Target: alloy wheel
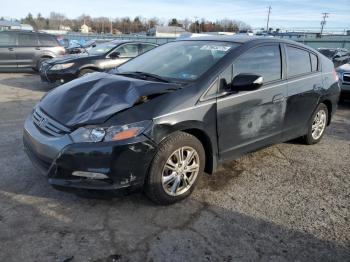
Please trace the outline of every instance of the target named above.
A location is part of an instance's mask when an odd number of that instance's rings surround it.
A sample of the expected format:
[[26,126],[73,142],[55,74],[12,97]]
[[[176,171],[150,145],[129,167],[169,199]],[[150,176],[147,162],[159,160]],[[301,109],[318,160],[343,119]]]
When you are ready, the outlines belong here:
[[326,112],[322,109],[320,110],[319,110],[315,116],[314,120],[312,124],[312,132],[311,132],[313,140],[318,140],[322,135],[325,129],[326,125],[327,116]]
[[167,160],[163,168],[162,173],[162,185],[165,192],[169,195],[173,196],[177,196],[183,194],[189,190],[195,181],[197,176],[199,172],[200,164],[200,160],[199,156],[197,152],[193,147],[185,146],[180,148],[173,152]]

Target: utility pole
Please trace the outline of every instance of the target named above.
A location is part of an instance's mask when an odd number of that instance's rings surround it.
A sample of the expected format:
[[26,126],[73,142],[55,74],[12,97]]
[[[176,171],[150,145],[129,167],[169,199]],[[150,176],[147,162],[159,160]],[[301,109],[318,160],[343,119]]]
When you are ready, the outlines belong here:
[[269,24],[271,9],[272,9],[270,5],[268,11],[267,23],[266,28],[266,32],[270,31],[269,30]]
[[325,13],[327,12],[321,14],[323,14],[323,20],[321,22],[321,29],[320,36],[322,37],[323,30],[326,23],[326,18],[330,17],[329,16],[329,13]]

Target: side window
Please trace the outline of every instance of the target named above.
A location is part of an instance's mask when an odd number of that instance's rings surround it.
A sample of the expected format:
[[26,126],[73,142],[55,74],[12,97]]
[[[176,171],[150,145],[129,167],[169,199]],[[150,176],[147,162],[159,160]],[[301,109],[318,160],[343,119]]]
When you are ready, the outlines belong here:
[[205,100],[216,97],[216,96],[218,92],[218,83],[217,78],[210,86],[207,91],[203,95],[201,100]]
[[19,35],[18,33],[18,42],[19,46],[26,46],[30,47],[33,46],[37,46],[38,42],[37,43],[37,38],[35,34],[24,34],[20,33]]
[[309,73],[311,72],[311,65],[310,61],[309,52],[306,51],[301,49],[288,46],[287,47],[287,58],[288,64],[287,62],[288,70],[287,69],[289,78],[290,77],[295,76],[302,74]]
[[155,45],[147,44],[142,44],[140,45],[141,47],[140,53],[143,53],[148,51],[156,47]]
[[58,46],[58,44],[54,37],[53,36],[43,35],[38,35],[39,39],[40,45],[43,46],[51,47]]
[[219,88],[219,93],[227,91],[231,88],[230,87],[232,80],[232,65],[231,65],[221,73],[220,77]]
[[311,53],[310,52],[310,56],[311,62],[312,72],[314,72],[318,70],[318,60],[317,56]]
[[115,50],[115,51],[120,53],[119,57],[121,58],[125,58],[136,57],[138,54],[138,45],[136,44],[125,44],[123,45]]
[[0,46],[15,46],[16,44],[16,34],[8,32],[0,32]]
[[241,73],[247,73],[259,75],[263,76],[264,82],[268,82],[281,79],[282,73],[281,58],[281,54],[280,49],[278,45],[267,45],[254,48],[249,50],[239,57],[234,61],[233,72],[234,72],[233,77]]

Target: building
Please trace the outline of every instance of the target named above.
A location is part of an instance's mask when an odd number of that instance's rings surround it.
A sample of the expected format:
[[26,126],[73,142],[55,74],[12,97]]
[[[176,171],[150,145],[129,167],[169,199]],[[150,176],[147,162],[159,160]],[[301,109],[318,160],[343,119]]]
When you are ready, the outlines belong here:
[[88,34],[91,30],[91,28],[85,24],[85,21],[84,23],[81,27],[80,29],[81,33]]
[[147,34],[148,36],[163,37],[177,37],[186,32],[186,30],[181,27],[173,26],[156,26],[148,30]]
[[27,30],[32,31],[33,29],[33,27],[31,25],[27,24],[21,24],[17,21],[0,20],[0,31],[3,30]]

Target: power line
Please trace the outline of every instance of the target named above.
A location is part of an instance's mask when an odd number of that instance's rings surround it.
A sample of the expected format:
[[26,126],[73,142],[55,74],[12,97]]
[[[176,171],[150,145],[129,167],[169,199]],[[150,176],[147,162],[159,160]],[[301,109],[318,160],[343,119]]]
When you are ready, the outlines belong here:
[[271,9],[272,9],[270,5],[269,7],[267,21],[266,29],[267,33],[269,29],[269,24]]
[[329,16],[329,13],[325,13],[327,12],[323,13],[322,12],[323,18],[323,20],[321,22],[321,30],[320,34],[322,37],[323,30],[326,23],[326,18],[330,17]]

